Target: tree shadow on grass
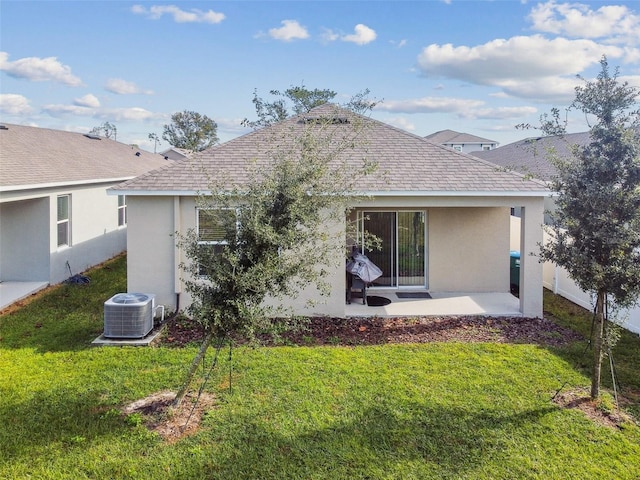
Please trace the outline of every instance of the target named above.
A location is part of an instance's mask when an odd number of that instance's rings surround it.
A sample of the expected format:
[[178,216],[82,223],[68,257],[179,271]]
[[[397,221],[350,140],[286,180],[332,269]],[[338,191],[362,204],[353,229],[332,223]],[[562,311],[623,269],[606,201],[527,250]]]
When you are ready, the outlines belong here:
[[105,406],[100,406],[99,393],[90,393],[70,392],[63,387],[35,393],[30,399],[20,402],[12,402],[6,398],[0,404],[0,448],[3,460],[29,464],[30,459],[44,448],[58,445],[65,448],[77,447],[84,448],[94,440],[104,442],[104,436],[120,436],[132,428],[118,410]]
[[514,414],[497,410],[481,412],[436,406],[427,408],[417,404],[401,412],[379,405],[364,409],[347,421],[333,426],[310,431],[295,437],[279,436],[251,418],[234,419],[235,429],[229,433],[234,448],[224,449],[231,453],[209,465],[202,475],[214,473],[216,478],[352,478],[403,478],[403,475],[430,472],[431,478],[445,478],[479,468],[489,459],[493,462],[506,448],[505,439],[510,431],[516,430],[523,424],[534,423],[541,417],[557,409],[549,406]]

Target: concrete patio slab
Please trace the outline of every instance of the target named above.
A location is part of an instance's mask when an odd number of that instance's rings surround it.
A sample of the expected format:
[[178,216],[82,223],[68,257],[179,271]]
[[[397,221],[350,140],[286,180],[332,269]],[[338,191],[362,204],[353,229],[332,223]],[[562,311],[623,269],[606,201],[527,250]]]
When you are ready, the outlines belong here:
[[108,338],[101,335],[92,341],[92,345],[97,346],[149,346],[154,344],[159,338],[164,329],[165,323],[159,326],[154,328],[149,334],[142,338]]
[[378,296],[390,299],[391,303],[384,306],[374,306],[362,305],[362,298],[354,298],[351,304],[346,305],[346,317],[370,316],[387,317],[410,316],[453,316],[470,315],[493,316],[507,316],[522,317],[519,299],[509,293],[449,293],[430,292],[432,298],[428,299],[418,298],[399,298],[394,291],[370,288],[366,291],[368,296]]

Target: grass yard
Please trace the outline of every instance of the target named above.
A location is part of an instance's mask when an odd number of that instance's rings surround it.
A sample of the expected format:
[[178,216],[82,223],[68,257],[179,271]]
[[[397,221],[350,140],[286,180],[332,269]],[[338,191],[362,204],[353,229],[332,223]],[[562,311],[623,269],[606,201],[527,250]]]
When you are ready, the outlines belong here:
[[[10,314],[0,315],[0,478],[83,479],[417,479],[640,479],[640,427],[631,420],[618,428],[597,424],[578,409],[561,408],[550,399],[562,385],[566,391],[588,386],[589,354],[584,355],[584,341],[553,350],[530,344],[465,343],[460,342],[363,346],[238,348],[235,352],[231,392],[226,354],[206,388],[216,395],[215,405],[206,414],[197,433],[170,443],[146,428],[142,414],[123,414],[120,407],[157,391],[177,389],[197,347],[91,347],[90,342],[103,331],[102,303],[116,292],[125,291],[126,258],[121,257],[87,274],[93,279],[89,286],[62,285]],[[640,338],[626,333],[613,354],[628,410],[640,417]],[[588,331],[588,314],[549,294],[544,305],[564,325]],[[610,395],[600,408],[611,408]]]

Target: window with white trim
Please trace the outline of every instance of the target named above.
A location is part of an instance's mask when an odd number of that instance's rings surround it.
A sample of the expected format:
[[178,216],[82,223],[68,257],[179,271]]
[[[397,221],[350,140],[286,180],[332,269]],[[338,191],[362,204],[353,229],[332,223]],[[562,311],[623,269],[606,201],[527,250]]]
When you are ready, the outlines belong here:
[[70,215],[71,211],[71,195],[61,195],[57,197],[57,246],[59,247],[71,245]]
[[127,214],[126,195],[118,195],[118,226],[125,226],[127,223]]
[[199,271],[199,275],[206,275],[207,271],[207,267],[206,263],[201,263],[210,255],[222,252],[225,245],[228,245],[227,236],[227,229],[234,225],[237,230],[237,217],[235,209],[197,209],[197,216],[198,245],[202,252],[200,260]]

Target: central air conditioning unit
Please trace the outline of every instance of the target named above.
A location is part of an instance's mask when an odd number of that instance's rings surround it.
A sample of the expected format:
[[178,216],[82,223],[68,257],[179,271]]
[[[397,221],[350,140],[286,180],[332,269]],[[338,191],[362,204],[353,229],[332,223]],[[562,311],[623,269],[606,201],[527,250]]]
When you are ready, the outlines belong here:
[[144,338],[153,328],[154,324],[155,302],[155,295],[151,294],[135,293],[118,293],[104,303],[104,332],[103,336],[109,338]]

